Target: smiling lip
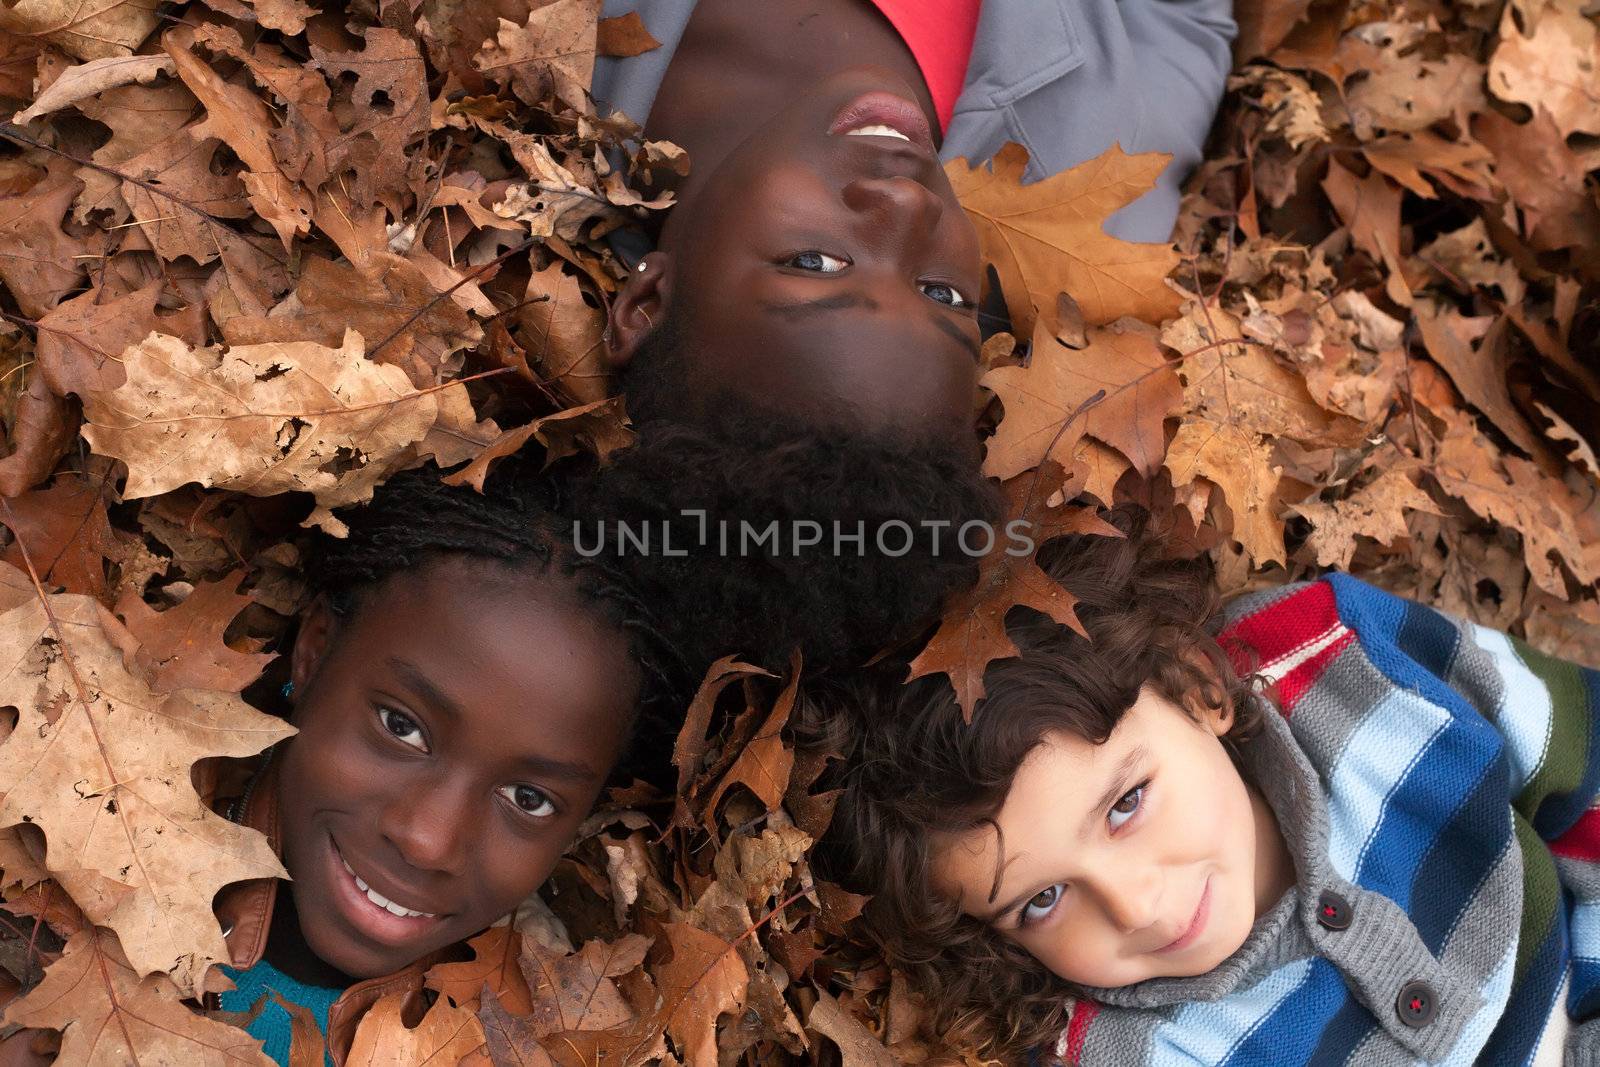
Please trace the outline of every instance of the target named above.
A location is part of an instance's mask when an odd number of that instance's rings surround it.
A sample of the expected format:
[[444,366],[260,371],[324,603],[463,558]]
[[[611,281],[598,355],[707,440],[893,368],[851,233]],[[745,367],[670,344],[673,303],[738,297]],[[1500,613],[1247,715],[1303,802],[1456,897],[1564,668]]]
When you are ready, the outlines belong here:
[[904,136],[914,145],[930,155],[935,151],[928,121],[921,108],[911,100],[883,90],[877,90],[859,96],[845,104],[836,114],[828,130],[829,135],[843,135],[851,131],[873,126],[884,126]]
[[1177,938],[1157,951],[1160,955],[1180,951],[1195,942],[1203,932],[1208,921],[1211,899],[1211,881],[1208,877],[1201,897],[1193,916],[1184,932]]
[[334,903],[349,923],[372,940],[387,944],[401,944],[412,940],[441,920],[439,915],[397,915],[376,903],[356,883],[356,877],[334,841],[329,837],[328,860],[334,890]]

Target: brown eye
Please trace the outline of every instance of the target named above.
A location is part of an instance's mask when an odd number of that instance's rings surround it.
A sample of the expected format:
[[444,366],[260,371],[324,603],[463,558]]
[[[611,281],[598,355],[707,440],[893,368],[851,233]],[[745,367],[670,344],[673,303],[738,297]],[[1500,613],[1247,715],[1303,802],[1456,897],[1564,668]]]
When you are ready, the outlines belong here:
[[1038,892],[1023,905],[1018,914],[1017,923],[1018,927],[1023,927],[1047,917],[1054,909],[1063,892],[1063,886],[1058,883]]
[[1122,795],[1112,806],[1106,818],[1114,831],[1126,824],[1142,805],[1149,782],[1144,782]]

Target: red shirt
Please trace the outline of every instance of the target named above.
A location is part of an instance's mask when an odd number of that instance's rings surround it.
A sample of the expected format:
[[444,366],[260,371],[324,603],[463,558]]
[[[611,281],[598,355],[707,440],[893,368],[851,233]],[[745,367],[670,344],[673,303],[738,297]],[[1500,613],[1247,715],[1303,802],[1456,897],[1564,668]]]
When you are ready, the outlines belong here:
[[963,88],[978,21],[981,0],[871,0],[891,23],[909,48],[922,73],[934,102],[941,130],[948,128],[955,104]]

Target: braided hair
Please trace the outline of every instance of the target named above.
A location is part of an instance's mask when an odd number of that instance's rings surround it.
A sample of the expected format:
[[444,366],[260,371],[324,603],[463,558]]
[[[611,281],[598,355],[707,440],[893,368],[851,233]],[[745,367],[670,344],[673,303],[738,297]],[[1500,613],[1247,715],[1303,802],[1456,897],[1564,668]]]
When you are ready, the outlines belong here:
[[641,689],[631,743],[617,771],[653,779],[665,772],[647,761],[651,752],[669,751],[691,684],[686,666],[630,583],[603,558],[586,559],[574,552],[560,511],[560,491],[555,481],[510,461],[496,468],[480,493],[468,487],[446,485],[434,464],[402,472],[377,488],[370,503],[338,512],[349,533],[341,539],[318,532],[305,567],[312,590],[323,597],[337,618],[353,615],[363,594],[393,576],[414,571],[443,556],[464,556],[576,579],[578,590],[606,622],[622,631],[640,671]]

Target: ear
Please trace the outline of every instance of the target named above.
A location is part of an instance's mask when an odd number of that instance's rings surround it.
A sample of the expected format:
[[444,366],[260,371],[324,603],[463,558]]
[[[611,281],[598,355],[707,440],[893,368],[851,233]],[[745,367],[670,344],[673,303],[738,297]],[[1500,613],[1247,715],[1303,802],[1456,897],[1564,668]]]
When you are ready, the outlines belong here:
[[1226,695],[1216,665],[1211,658],[1197,648],[1190,647],[1183,653],[1184,659],[1207,680],[1208,687],[1224,695],[1223,707],[1219,708],[1208,706],[1204,697],[1198,694],[1192,694],[1189,701],[1191,713],[1216,736],[1223,737],[1234,727],[1236,720],[1235,710],[1231,702],[1225,699]]
[[331,646],[338,621],[326,598],[319,595],[303,613],[291,656],[290,675],[296,694],[304,694]]
[[670,299],[671,279],[671,256],[658,250],[651,253],[639,262],[610,303],[603,355],[603,360],[608,370],[616,372],[629,364],[642,341],[665,319]]

